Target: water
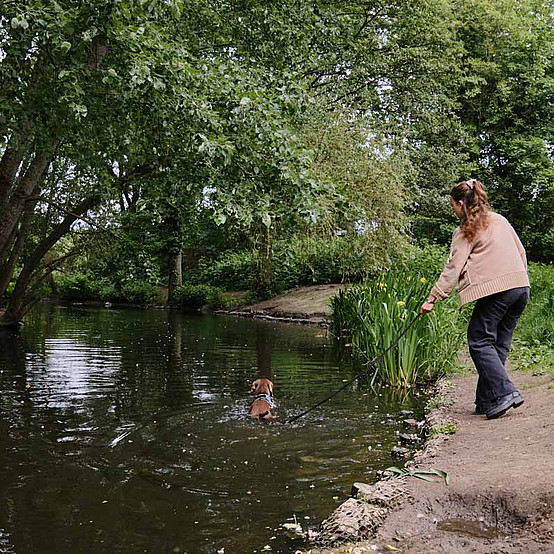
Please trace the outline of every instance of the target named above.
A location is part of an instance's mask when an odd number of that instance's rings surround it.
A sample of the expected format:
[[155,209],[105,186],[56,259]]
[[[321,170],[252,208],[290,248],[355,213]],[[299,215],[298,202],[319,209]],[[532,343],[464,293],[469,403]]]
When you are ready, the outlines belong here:
[[250,383],[261,375],[275,382],[276,413],[284,421],[340,387],[359,370],[337,362],[330,339],[323,329],[217,316],[187,316],[166,311],[111,310],[46,306],[35,309],[19,334],[0,331],[0,552],[21,554],[76,553],[215,553],[238,554],[261,551],[268,544],[274,552],[290,553],[306,544],[286,537],[280,525],[297,520],[304,529],[313,528],[348,496],[353,481],[374,482],[376,471],[394,464],[389,454],[402,428],[400,410],[421,410],[419,399],[392,400],[386,389],[373,393],[352,387],[292,425],[252,421],[247,418]]
[[448,520],[439,521],[436,527],[440,530],[444,530],[458,533],[475,537],[492,539],[497,538],[500,534],[500,530],[496,527],[490,527],[481,521],[457,519],[446,519]]

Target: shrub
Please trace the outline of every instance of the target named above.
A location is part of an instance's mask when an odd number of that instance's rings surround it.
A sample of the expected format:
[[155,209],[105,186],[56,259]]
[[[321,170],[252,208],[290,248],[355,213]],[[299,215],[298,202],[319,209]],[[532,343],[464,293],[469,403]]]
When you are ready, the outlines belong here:
[[360,282],[369,273],[383,266],[383,259],[374,252],[369,250],[369,243],[364,236],[350,234],[346,236],[323,237],[297,236],[275,244],[274,263],[275,281],[280,288],[288,289],[297,286],[343,282]]
[[57,286],[60,299],[67,301],[83,301],[90,300],[95,298],[95,290],[94,282],[89,274],[77,272],[79,273],[67,274],[62,274],[57,281]]
[[[390,346],[406,326],[417,314],[429,290],[429,282],[424,278],[402,269],[381,274],[378,278],[369,279],[365,284],[340,292],[332,301],[333,312],[332,329],[336,337],[351,344],[353,351],[362,362],[367,364]],[[388,352],[375,368],[371,381],[400,386],[410,386],[418,381],[438,377],[454,366],[463,335],[455,299],[450,299],[438,304],[430,314],[418,318],[395,347]]]
[[156,293],[156,287],[150,283],[133,280],[128,280],[121,283],[116,283],[107,278],[96,279],[88,273],[78,273],[64,274],[58,277],[57,284],[58,292],[61,300],[71,302],[95,301],[142,304],[147,303],[153,299]]
[[134,281],[127,281],[121,284],[120,297],[121,301],[138,304],[145,304],[151,301],[156,296],[156,289],[150,282]]
[[229,252],[223,253],[218,259],[209,259],[200,261],[198,265],[189,275],[187,279],[190,283],[198,285],[207,284],[227,290],[243,290],[251,288],[254,281],[256,264],[253,253],[247,250],[239,252]]
[[519,339],[523,340],[529,343],[539,343],[554,346],[554,285],[554,266],[534,263],[529,265],[529,272],[531,287],[531,294],[530,303],[523,314],[519,323],[517,335]]
[[208,285],[186,284],[175,289],[169,304],[174,307],[191,310],[197,310],[207,304],[213,307],[219,307],[223,291],[219,288]]
[[430,242],[420,242],[420,246],[412,245],[408,245],[402,251],[395,265],[400,266],[405,269],[408,273],[424,277],[429,281],[436,279],[440,274],[446,262],[448,255],[448,247]]

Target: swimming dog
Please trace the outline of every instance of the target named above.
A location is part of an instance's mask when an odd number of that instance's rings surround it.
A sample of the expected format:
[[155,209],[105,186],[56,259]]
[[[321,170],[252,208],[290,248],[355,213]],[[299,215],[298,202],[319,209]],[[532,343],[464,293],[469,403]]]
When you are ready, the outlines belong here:
[[273,404],[273,384],[269,379],[261,378],[254,381],[249,392],[257,395],[251,404],[249,410],[249,416],[256,419],[261,419],[265,420],[275,418],[272,412]]

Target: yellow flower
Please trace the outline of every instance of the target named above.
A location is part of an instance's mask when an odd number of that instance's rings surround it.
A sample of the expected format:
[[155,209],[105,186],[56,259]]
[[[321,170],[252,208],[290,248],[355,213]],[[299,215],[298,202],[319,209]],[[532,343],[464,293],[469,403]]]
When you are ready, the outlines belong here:
[[398,301],[397,304],[398,307],[402,307],[405,306],[405,302],[403,301]]
[[422,277],[420,280],[421,283],[426,283],[426,281],[425,277]]

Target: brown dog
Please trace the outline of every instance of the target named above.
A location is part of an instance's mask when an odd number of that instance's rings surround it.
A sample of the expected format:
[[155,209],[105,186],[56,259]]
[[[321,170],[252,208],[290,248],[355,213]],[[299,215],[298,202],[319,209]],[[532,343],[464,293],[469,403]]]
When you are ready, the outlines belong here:
[[251,404],[249,410],[249,416],[256,419],[261,419],[265,420],[275,418],[272,412],[273,404],[273,383],[268,379],[262,378],[254,381],[252,384],[250,391],[252,394],[256,394],[256,397]]

